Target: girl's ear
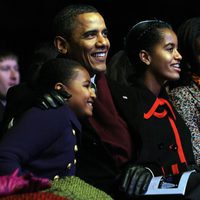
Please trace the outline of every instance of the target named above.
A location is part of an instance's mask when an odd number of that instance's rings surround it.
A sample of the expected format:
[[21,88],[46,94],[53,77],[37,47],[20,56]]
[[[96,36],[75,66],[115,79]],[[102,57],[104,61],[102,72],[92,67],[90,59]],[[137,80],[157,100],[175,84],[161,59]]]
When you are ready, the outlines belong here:
[[62,99],[64,99],[64,101],[68,101],[72,96],[68,91],[68,87],[64,85],[60,82],[59,82],[55,84],[54,89],[58,91],[58,92],[62,97],[63,98],[57,96],[58,101],[62,101],[60,102],[63,103]]
[[54,40],[54,45],[58,51],[59,53],[63,54],[67,54],[68,50],[68,44],[66,39],[60,36],[56,36],[56,38]]
[[141,50],[139,54],[139,56],[142,62],[143,62],[147,65],[150,65],[151,61],[151,57],[147,51],[145,50]]
[[57,82],[54,87],[55,90],[63,91],[66,92],[70,92],[68,91],[69,89],[67,86],[60,82]]
[[59,82],[55,84],[54,89],[57,90],[63,90],[64,89],[64,85],[60,82]]

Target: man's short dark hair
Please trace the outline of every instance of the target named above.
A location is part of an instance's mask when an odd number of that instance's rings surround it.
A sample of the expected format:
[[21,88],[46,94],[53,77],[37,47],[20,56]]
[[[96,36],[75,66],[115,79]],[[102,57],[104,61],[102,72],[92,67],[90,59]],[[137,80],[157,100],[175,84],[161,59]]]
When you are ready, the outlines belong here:
[[54,37],[57,36],[61,36],[64,38],[69,39],[71,35],[73,29],[76,24],[75,22],[75,18],[79,15],[84,13],[97,12],[98,12],[96,8],[90,5],[84,4],[72,4],[64,8],[60,11],[58,12],[53,21],[53,29]]

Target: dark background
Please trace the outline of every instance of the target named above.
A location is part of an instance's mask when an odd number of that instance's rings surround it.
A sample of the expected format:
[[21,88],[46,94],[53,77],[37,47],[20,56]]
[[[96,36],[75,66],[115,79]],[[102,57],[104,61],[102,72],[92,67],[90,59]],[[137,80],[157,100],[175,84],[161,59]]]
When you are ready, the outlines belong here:
[[131,0],[57,0],[29,0],[25,1],[17,0],[0,0],[0,48],[3,47],[9,48],[17,53],[20,57],[22,73],[27,66],[31,57],[31,53],[34,48],[39,42],[47,40],[52,40],[51,33],[51,22],[56,13],[65,6],[72,3],[88,3],[96,7],[104,17],[109,31],[109,37],[111,44],[110,56],[122,47],[123,39],[124,36],[128,30],[132,25],[141,20],[157,18],[167,21],[173,26],[175,31],[180,24],[182,22],[188,18],[200,15],[199,7],[197,6],[198,0],[196,0],[196,3],[190,0],[185,2],[171,1],[163,1],[155,0],[157,1]]

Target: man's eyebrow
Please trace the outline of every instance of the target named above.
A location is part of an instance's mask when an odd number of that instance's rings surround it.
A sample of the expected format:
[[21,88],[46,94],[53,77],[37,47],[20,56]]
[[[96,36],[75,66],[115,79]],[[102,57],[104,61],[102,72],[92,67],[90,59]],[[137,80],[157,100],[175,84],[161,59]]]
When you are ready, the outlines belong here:
[[98,31],[96,30],[89,30],[85,32],[84,31],[83,36],[91,35],[93,35],[97,34]]

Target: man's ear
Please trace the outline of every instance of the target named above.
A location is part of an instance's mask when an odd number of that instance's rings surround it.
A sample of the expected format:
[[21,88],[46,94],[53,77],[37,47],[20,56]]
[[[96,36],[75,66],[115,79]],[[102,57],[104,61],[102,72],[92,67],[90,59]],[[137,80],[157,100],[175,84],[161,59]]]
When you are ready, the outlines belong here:
[[58,51],[59,53],[63,54],[67,54],[68,50],[68,47],[66,39],[60,36],[56,36],[54,40],[54,45]]
[[142,62],[143,62],[147,65],[150,65],[151,61],[151,57],[147,51],[145,50],[141,50],[139,54],[139,56]]

